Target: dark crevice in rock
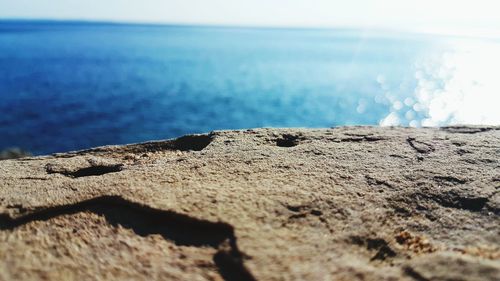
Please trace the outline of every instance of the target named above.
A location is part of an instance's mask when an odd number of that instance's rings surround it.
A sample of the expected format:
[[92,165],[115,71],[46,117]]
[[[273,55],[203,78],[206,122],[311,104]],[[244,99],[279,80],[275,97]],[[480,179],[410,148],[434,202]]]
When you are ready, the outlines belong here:
[[295,219],[304,218],[308,216],[308,213],[305,212],[303,213],[294,214],[288,217],[290,218],[287,219],[291,220]]
[[405,159],[409,159],[407,156],[395,154],[389,154],[389,158],[390,157]]
[[49,178],[39,177],[22,177],[18,179],[25,180],[49,180]]
[[438,203],[445,207],[467,210],[473,212],[478,212],[482,210],[485,206],[488,201],[488,198],[482,197],[466,197],[455,195],[445,196],[437,197],[436,200]]
[[464,184],[468,182],[467,180],[461,179],[451,176],[434,176],[434,180],[442,184],[446,184],[455,185]]
[[468,158],[470,159],[464,159],[460,161],[462,161],[471,164],[475,165],[482,164],[496,164],[498,161],[494,159],[472,159]]
[[311,205],[303,204],[305,205],[294,205],[284,204],[285,207],[290,211],[294,213],[288,217],[287,221],[283,225],[290,223],[292,223],[297,220],[302,219],[311,218],[318,219],[330,233],[334,234],[334,231],[325,217],[323,211],[317,208],[315,208]]
[[429,153],[435,151],[435,148],[430,144],[420,141],[419,141],[414,138],[408,137],[407,139],[407,143],[416,151],[419,153]]
[[366,174],[365,178],[368,184],[372,186],[375,185],[381,185],[390,188],[394,188],[394,186],[393,186],[386,181],[377,179],[367,175]]
[[417,212],[422,212],[425,216],[431,220],[435,220],[435,216],[431,212],[437,208],[436,203],[439,207],[450,208],[472,212],[481,212],[490,211],[496,214],[499,212],[498,208],[493,207],[488,204],[490,198],[471,194],[465,194],[462,192],[454,190],[439,192],[426,190],[415,192],[410,192],[393,197],[389,199],[389,204],[394,211],[404,216],[409,216]]
[[498,216],[500,215],[500,208],[498,208],[491,206],[485,206],[488,211]]
[[486,127],[477,127],[459,126],[448,126],[444,127],[440,127],[442,128],[440,129],[450,133],[473,134],[479,133],[495,130],[498,128]]
[[373,142],[385,140],[385,138],[374,136],[353,136],[355,137],[343,138],[339,140],[342,142]]
[[308,205],[294,205],[284,204],[285,207],[289,210],[293,212],[300,212],[308,209],[311,207]]
[[153,152],[170,150],[191,151],[200,151],[207,147],[213,140],[214,138],[212,134],[206,135],[189,135],[183,136],[173,140],[150,142],[132,145],[123,147],[128,151],[137,153],[146,152]]
[[386,246],[382,246],[377,252],[370,260],[372,261],[376,260],[380,260],[382,261],[392,257],[396,256],[396,254],[390,247]]
[[276,145],[280,147],[292,147],[296,146],[300,143],[301,139],[302,138],[296,135],[286,134],[285,134],[280,138],[276,139]]
[[430,279],[426,278],[412,268],[408,266],[405,266],[403,270],[405,274],[406,274],[412,278],[418,281],[430,281]]
[[382,261],[396,256],[396,252],[390,248],[388,242],[383,239],[377,238],[369,238],[358,236],[351,237],[351,242],[359,246],[363,246],[367,249],[371,251],[376,251],[375,255],[371,257],[371,261],[379,260]]
[[322,216],[323,214],[323,212],[319,210],[315,209],[314,209],[310,211],[310,215],[311,214],[315,216]]
[[178,138],[173,141],[173,148],[177,150],[186,151],[200,151],[207,147],[212,141],[214,136],[210,135],[187,135]]
[[471,154],[472,152],[468,150],[463,149],[459,149],[455,151],[457,152],[456,153],[461,156],[465,154]]
[[466,144],[466,142],[460,141],[452,141],[451,143],[456,146],[459,147],[465,146]]
[[208,246],[218,250],[213,258],[215,264],[224,280],[233,281],[237,280],[250,281],[256,280],[243,264],[244,256],[239,250],[237,245],[233,227],[229,224],[222,222],[212,222],[198,219],[171,211],[160,210],[126,200],[118,196],[104,196],[72,204],[55,207],[42,210],[14,219],[5,214],[0,214],[0,230],[11,230],[34,221],[46,221],[62,215],[70,215],[82,212],[91,212],[102,216],[113,226],[120,226],[130,229],[140,236],[146,236],[159,233],[164,239],[171,241],[177,245],[201,247]]
[[75,171],[61,170],[56,170],[50,165],[46,165],[46,170],[48,174],[52,174],[56,173],[64,175],[70,177],[75,178],[91,176],[98,176],[110,173],[119,172],[123,170],[123,164],[117,164],[113,165],[97,165],[89,167],[79,169]]
[[308,205],[291,205],[285,204],[284,206],[290,211],[298,214],[296,214],[290,215],[289,219],[306,217],[309,214],[316,216],[322,216],[323,214],[322,210],[312,208],[312,206]]
[[473,212],[479,212],[483,210],[489,200],[489,199],[485,197],[480,197],[468,196],[452,191],[435,194],[430,193],[418,192],[412,193],[397,201],[403,201],[413,206],[418,210],[426,210],[430,209],[429,203],[435,202],[436,203],[443,207],[450,208],[466,210]]
[[186,151],[200,151],[207,147],[214,139],[214,134],[195,135],[188,135],[180,137],[176,139],[159,141],[153,141],[135,144],[120,146],[107,146],[94,148],[78,151],[61,154],[53,154],[53,157],[58,158],[70,158],[79,155],[84,155],[88,154],[97,155],[101,155],[111,153],[142,153],[164,151],[171,151],[175,150]]

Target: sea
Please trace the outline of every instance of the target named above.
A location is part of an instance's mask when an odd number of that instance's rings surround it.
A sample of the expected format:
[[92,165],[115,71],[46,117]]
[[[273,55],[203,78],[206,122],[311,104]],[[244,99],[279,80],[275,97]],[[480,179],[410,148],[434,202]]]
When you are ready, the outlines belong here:
[[415,127],[457,124],[500,125],[499,104],[500,40],[493,38],[462,37],[354,29],[304,29],[158,25],[54,21],[24,21],[0,20],[0,149],[19,147],[36,155],[75,150],[104,145],[133,143],[225,129],[241,129],[261,127],[289,127],[326,128],[349,125],[411,126]]

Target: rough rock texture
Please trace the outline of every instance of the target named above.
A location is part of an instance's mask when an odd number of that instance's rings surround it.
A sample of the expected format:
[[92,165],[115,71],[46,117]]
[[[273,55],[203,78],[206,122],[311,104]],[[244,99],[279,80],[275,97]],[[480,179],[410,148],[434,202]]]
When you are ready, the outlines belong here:
[[500,127],[454,127],[430,129],[345,127],[332,129],[265,129],[214,132],[210,134],[187,136],[172,140],[122,146],[111,146],[51,156],[0,161],[0,280],[318,280],[500,280]]

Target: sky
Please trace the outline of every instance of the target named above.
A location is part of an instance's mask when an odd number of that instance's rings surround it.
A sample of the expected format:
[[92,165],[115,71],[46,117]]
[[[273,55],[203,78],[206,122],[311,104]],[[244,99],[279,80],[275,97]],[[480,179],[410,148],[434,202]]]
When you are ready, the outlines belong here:
[[385,29],[439,33],[490,35],[500,35],[500,18],[498,14],[500,7],[500,0],[476,0],[472,1],[450,0],[388,0],[84,0],[0,0],[0,19],[27,19],[86,20],[132,22],[187,24],[231,25],[242,26],[303,27],[315,27]]

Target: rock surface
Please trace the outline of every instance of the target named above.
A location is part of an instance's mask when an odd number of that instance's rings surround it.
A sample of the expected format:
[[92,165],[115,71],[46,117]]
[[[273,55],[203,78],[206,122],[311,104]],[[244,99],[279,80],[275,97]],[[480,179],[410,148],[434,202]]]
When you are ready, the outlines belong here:
[[500,280],[500,127],[454,127],[431,129],[345,127],[332,129],[261,129],[237,131],[219,131],[203,135],[184,136],[179,139],[122,146],[112,146],[49,156],[0,161],[0,280],[418,280]]

